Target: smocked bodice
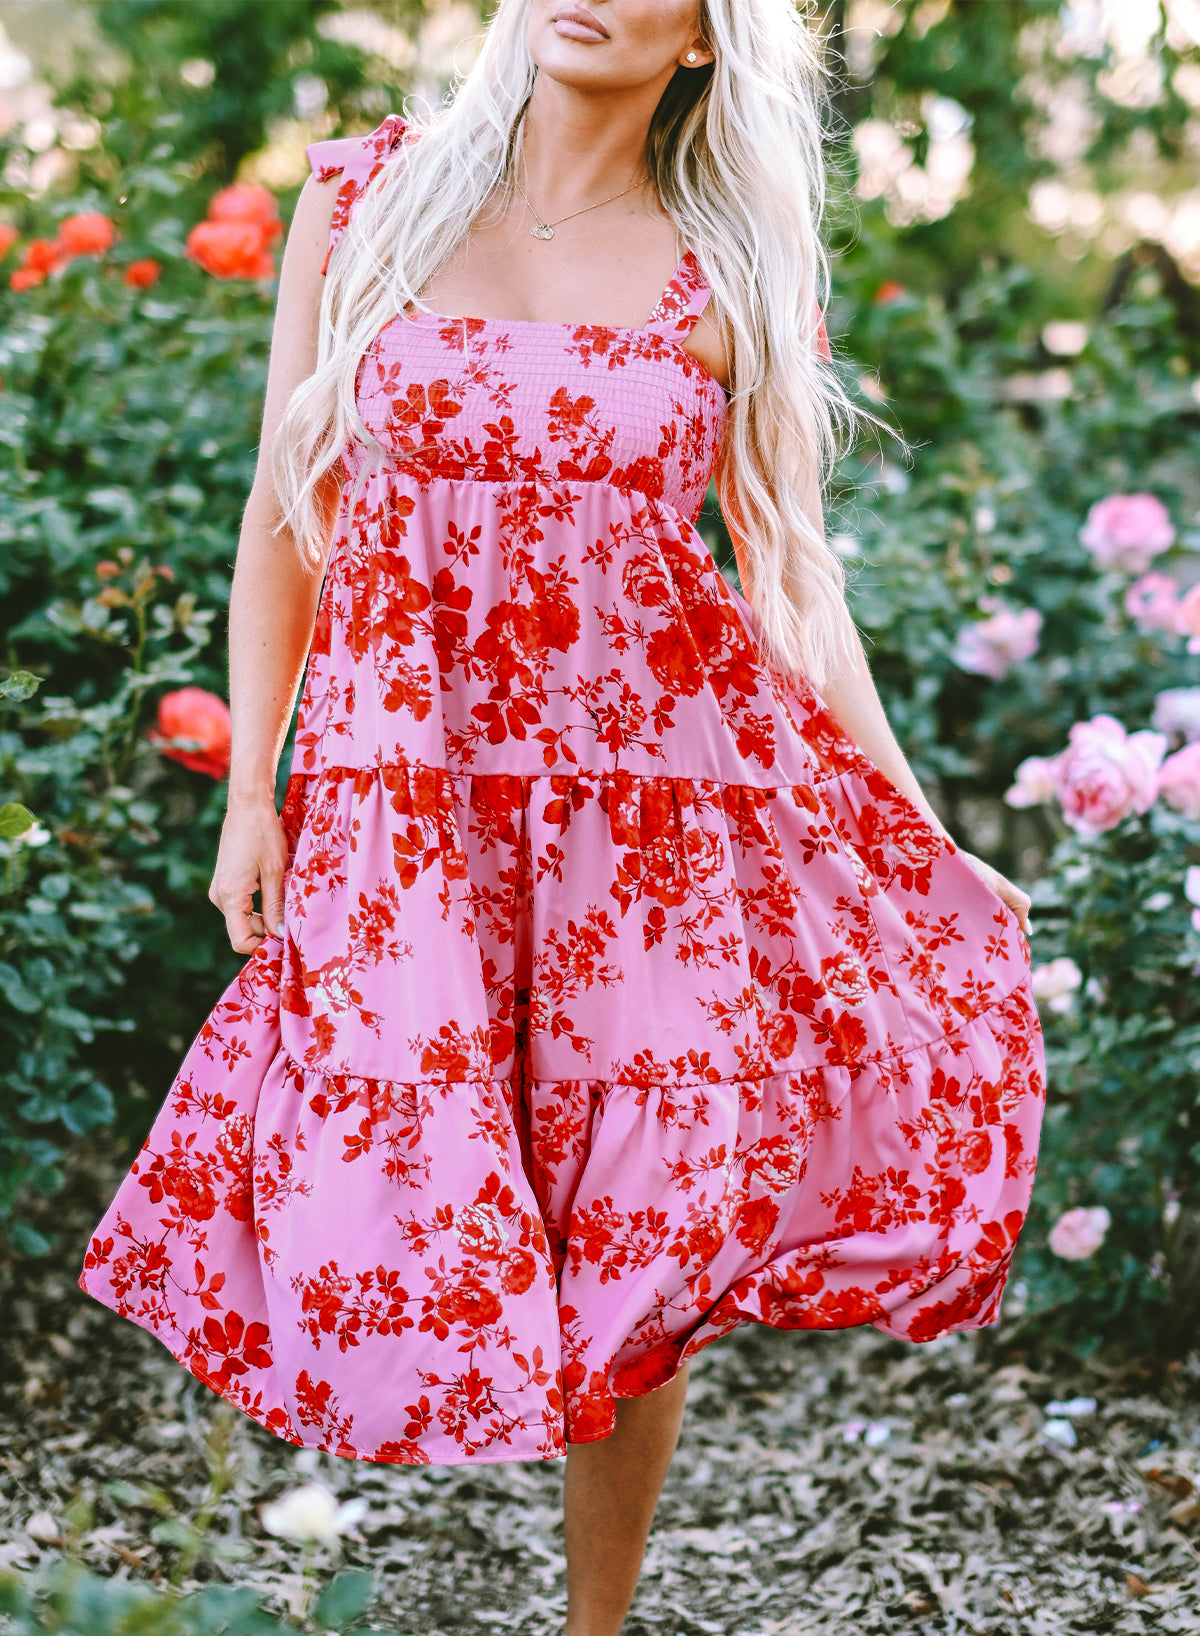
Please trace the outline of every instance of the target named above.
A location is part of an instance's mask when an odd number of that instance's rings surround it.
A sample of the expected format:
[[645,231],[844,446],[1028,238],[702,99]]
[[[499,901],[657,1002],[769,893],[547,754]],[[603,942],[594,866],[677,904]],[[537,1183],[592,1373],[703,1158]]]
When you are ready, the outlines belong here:
[[[426,485],[437,480],[532,484],[546,490],[545,505],[581,484],[598,483],[666,504],[691,522],[701,507],[717,451],[726,402],[720,383],[682,346],[710,293],[697,264],[690,254],[684,259],[647,324],[639,329],[416,314],[398,317],[384,327],[364,358],[358,377],[359,407],[364,423],[395,465]],[[351,450],[351,462],[358,465],[363,451]]]

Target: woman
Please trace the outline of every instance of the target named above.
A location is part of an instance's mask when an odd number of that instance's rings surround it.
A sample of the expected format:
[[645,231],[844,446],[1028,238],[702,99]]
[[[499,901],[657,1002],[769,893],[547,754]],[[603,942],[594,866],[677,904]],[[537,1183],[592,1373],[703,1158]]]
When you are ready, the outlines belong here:
[[[230,615],[233,752],[228,809],[211,893],[247,963],[196,1039],[146,1146],[97,1232],[81,1282],[95,1296],[155,1332],[192,1372],[282,1437],[353,1458],[412,1463],[545,1458],[565,1453],[571,1636],[620,1628],[680,1423],[689,1357],[745,1320],[809,1329],[866,1323],[916,1341],[992,1321],[1032,1183],[1044,1065],[1029,981],[1028,896],[948,838],[885,722],[821,527],[821,480],[846,411],[819,326],[821,166],[815,46],[788,0],[502,0],[477,63],[450,105],[419,130],[393,115],[369,138],[316,144],[283,263],[259,472],[246,510]],[[751,602],[730,589],[693,527],[714,472]],[[295,755],[282,817],[272,804],[276,763],[307,654]]]

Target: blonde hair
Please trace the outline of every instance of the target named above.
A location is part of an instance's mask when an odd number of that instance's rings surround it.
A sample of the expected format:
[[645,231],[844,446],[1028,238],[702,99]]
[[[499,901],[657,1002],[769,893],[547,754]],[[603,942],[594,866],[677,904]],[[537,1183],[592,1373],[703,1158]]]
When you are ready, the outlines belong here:
[[[715,475],[765,659],[786,674],[799,671],[817,688],[858,653],[841,562],[825,541],[821,508],[827,474],[861,415],[820,351],[817,336],[829,261],[818,229],[826,203],[822,118],[824,69],[815,32],[791,0],[700,0],[700,27],[716,57],[711,67],[677,70],[653,116],[646,152],[649,175],[682,243],[693,250],[713,290],[713,315],[732,343],[730,398]],[[361,358],[382,325],[406,309],[426,310],[419,294],[458,248],[487,200],[512,196],[514,150],[537,72],[527,46],[529,0],[500,0],[475,63],[440,110],[414,124],[420,133],[367,189],[329,265],[321,310],[318,364],[291,397],[271,453],[283,521],[310,562],[323,559],[329,527],[321,493],[350,437],[379,450],[355,407],[355,380]]]

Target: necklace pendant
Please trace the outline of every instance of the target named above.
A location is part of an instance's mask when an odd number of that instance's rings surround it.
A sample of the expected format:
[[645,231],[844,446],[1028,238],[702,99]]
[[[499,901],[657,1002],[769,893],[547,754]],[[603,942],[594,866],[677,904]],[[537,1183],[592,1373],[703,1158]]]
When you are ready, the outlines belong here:
[[537,222],[530,226],[530,235],[540,240],[549,240],[553,238],[554,234],[554,228],[550,224]]

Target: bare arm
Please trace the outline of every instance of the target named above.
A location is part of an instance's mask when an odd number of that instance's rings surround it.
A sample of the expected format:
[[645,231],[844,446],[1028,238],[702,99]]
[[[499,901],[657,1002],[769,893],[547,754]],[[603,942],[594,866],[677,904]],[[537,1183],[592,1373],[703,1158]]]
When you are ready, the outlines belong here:
[[[278,762],[312,634],[321,582],[320,573],[304,565],[289,530],[273,533],[279,507],[270,468],[270,444],[293,390],[315,368],[324,258],[338,186],[309,179],[299,199],[283,256],[266,391],[258,466],[243,518],[230,602],[229,660],[232,749],[227,811],[209,897],[224,913],[232,946],[240,953],[252,953],[267,933],[282,933],[283,877],[287,859],[287,841],[273,801]],[[253,913],[254,891],[261,891],[262,914]]]

